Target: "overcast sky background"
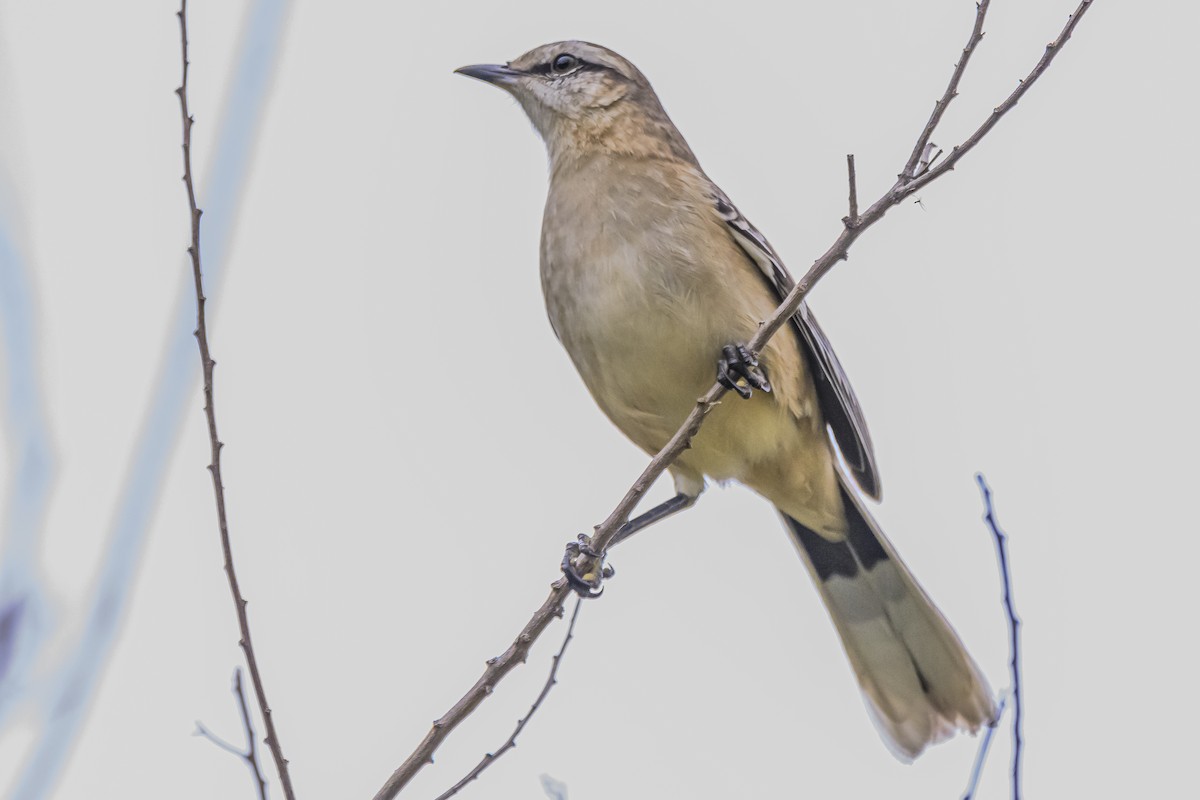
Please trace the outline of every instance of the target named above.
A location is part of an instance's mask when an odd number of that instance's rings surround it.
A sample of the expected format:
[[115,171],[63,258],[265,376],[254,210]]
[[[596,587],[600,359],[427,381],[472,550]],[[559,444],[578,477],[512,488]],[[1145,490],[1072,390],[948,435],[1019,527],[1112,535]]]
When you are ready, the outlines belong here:
[[[845,153],[856,153],[863,205],[889,187],[948,77],[974,19],[971,1],[702,4],[487,2],[294,4],[210,322],[230,522],[264,679],[300,797],[369,797],[543,601],[566,541],[605,517],[647,461],[596,409],[546,323],[537,275],[537,246],[546,176],[544,149],[512,99],[451,72],[463,64],[506,61],[543,42],[578,37],[613,47],[643,69],[707,170],[799,274],[835,238],[846,210]],[[1195,7],[1098,2],[1047,75],[958,169],[869,231],[811,297],[867,412],[884,479],[879,521],[999,689],[1007,685],[1007,640],[994,555],[972,475],[986,473],[1010,538],[1016,596],[1025,623],[1026,787],[1032,796],[1118,797],[1172,795],[1193,781],[1197,695],[1195,464],[1196,220]],[[902,766],[881,745],[820,601],[770,506],[740,487],[712,488],[697,507],[614,551],[617,574],[603,600],[585,607],[553,693],[513,750],[462,797],[540,798],[542,773],[566,783],[572,798],[959,797],[977,744],[964,736]],[[52,493],[40,553],[56,625],[39,667],[48,672],[75,639],[164,349],[189,242],[180,157],[178,28],[170,2],[58,3],[0,2],[0,159],[7,187],[2,210],[31,263],[37,299],[37,344],[54,452]],[[191,734],[196,718],[235,741],[242,734],[228,681],[242,654],[220,559],[198,385],[151,526],[117,644],[56,797],[253,797],[244,765]],[[935,141],[946,147],[964,138],[1028,71],[1073,8],[1072,0],[996,0],[983,44]],[[505,739],[540,687],[565,627],[553,625],[529,659],[446,744],[404,796],[434,797]],[[196,172],[205,173],[232,66],[244,4],[223,0],[190,9]],[[32,745],[37,716],[26,706],[0,734],[0,786],[9,786]],[[998,737],[981,797],[1003,797],[1010,749],[1007,730]]]

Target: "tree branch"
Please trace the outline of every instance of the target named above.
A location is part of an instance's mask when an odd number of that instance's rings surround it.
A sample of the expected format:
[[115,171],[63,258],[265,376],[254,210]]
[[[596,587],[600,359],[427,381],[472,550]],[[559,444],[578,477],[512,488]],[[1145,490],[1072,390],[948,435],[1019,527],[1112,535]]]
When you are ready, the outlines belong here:
[[445,738],[491,693],[498,682],[519,664],[525,663],[532,644],[553,619],[563,617],[563,602],[571,592],[564,577],[552,583],[550,595],[533,615],[509,648],[499,656],[488,660],[484,673],[465,695],[444,715],[433,723],[432,728],[416,749],[388,779],[375,796],[376,800],[391,800],[423,766],[433,762],[433,754]]
[[997,718],[995,723],[985,727],[976,756],[962,800],[972,800],[977,790],[996,729],[1005,711],[1008,698],[1007,693],[1001,693],[997,705]]
[[514,731],[502,746],[493,753],[487,753],[481,761],[465,776],[444,793],[438,796],[435,800],[447,800],[456,794],[469,783],[474,780],[497,759],[516,746],[516,738],[522,731],[556,683],[556,676],[564,653],[573,636],[574,627],[582,605],[582,598],[577,597],[574,609],[561,647],[553,657],[550,673],[542,689],[524,718],[520,719]]
[[196,720],[193,735],[201,737],[206,739],[219,748],[229,753],[244,759],[247,755],[243,750],[217,735],[213,732],[199,720]]
[[246,739],[246,750],[237,747],[219,737],[197,719],[195,734],[207,739],[220,748],[241,758],[250,769],[255,779],[259,800],[266,800],[267,796],[265,779],[260,768],[255,737],[242,682],[241,667],[235,669],[233,687],[233,691],[237,699]]
[[[806,294],[837,262],[847,258],[848,249],[862,233],[883,218],[887,211],[921,188],[945,174],[983,138],[1043,73],[1068,39],[1093,0],[1082,0],[1057,39],[1049,44],[1039,63],[1021,84],[964,143],[954,148],[945,161],[914,178],[902,170],[895,184],[863,213],[855,227],[845,226],[834,242],[815,262],[746,346],[756,355],[770,337],[780,329],[798,309]],[[433,727],[414,752],[395,770],[376,795],[374,800],[392,800],[424,765],[432,762],[433,753],[451,731],[490,693],[496,683],[527,656],[530,645],[555,616],[562,616],[562,603],[569,591],[564,578],[552,584],[551,593],[522,630],[516,641],[500,656],[490,661],[482,677]],[[655,456],[608,517],[596,529],[590,546],[602,554],[647,490],[691,442],[709,411],[718,403],[727,390],[717,382],[697,402],[677,432]],[[920,135],[914,150],[918,161],[943,112],[937,108]],[[965,52],[943,97],[942,108],[955,91],[969,53]],[[586,575],[589,557],[581,556],[576,563],[580,573]],[[978,40],[973,29],[967,48],[972,49]],[[975,29],[982,28],[982,14],[977,11]],[[986,11],[986,1],[979,6]]]
[[202,212],[197,205],[191,166],[191,133],[194,120],[189,112],[187,100],[188,56],[187,21],[187,0],[182,0],[177,16],[180,23],[182,71],[181,83],[176,91],[180,104],[183,131],[182,144],[184,168],[183,180],[185,184],[190,214],[191,243],[187,251],[191,259],[197,304],[197,327],[195,333],[199,347],[203,376],[204,407],[210,439],[211,462],[208,467],[213,482],[224,565],[235,607],[240,631],[240,645],[244,652],[267,735],[265,741],[272,753],[286,799],[295,800],[287,765],[273,721],[253,647],[246,609],[247,602],[241,593],[234,566],[227,519],[225,498],[220,469],[220,456],[223,445],[218,436],[213,398],[213,373],[215,362],[211,356],[207,334],[200,248],[200,221]]
[[847,227],[857,227],[860,220],[858,210],[857,183],[855,162],[855,158],[853,154],[848,154],[847,159],[849,194],[849,213],[847,217],[842,220]]
[[941,99],[937,100],[930,118],[917,140],[912,152],[901,173],[901,177],[914,178],[919,174],[918,168],[923,158],[928,164],[930,139],[941,120],[949,104],[958,93],[957,89],[971,56],[984,35],[983,26],[990,0],[980,0],[976,4],[976,18],[971,34],[959,60],[956,64],[949,83]]
[[1021,800],[1022,751],[1023,744],[1020,644],[1019,630],[1021,622],[1015,610],[1012,594],[1012,584],[1007,551],[1007,537],[999,527],[996,518],[991,491],[983,475],[977,474],[976,479],[985,504],[985,520],[994,538],[1003,582],[1003,600],[1008,622],[1010,653],[1011,693],[1013,701],[1013,758],[1011,778],[1013,800]]
[[902,195],[897,202],[919,190],[952,169],[963,156],[977,145],[1005,114],[1013,108],[1029,88],[1040,78],[1071,36],[1084,13],[1091,7],[1093,0],[1082,0],[1074,13],[1068,16],[1068,21],[1057,38],[1047,44],[1041,58],[1028,75],[1019,82],[1018,86],[963,143],[953,148],[946,160],[936,167],[928,170],[906,184]]

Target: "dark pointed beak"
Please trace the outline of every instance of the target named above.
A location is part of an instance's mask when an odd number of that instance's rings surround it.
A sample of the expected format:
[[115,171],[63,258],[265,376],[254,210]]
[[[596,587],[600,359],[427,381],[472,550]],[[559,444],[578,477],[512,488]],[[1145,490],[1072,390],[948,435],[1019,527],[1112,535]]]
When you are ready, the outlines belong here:
[[499,86],[511,85],[522,73],[503,65],[480,64],[461,67],[455,70],[455,72]]

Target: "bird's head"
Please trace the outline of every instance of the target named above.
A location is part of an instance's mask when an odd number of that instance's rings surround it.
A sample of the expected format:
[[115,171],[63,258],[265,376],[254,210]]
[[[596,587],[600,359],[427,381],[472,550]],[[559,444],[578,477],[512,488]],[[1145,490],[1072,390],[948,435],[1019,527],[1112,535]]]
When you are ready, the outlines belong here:
[[692,159],[691,152],[667,116],[646,78],[631,62],[607,48],[581,41],[565,41],[539,46],[505,65],[480,64],[459,68],[456,72],[496,85],[516,97],[548,147],[552,159],[599,150],[649,155],[646,150]]

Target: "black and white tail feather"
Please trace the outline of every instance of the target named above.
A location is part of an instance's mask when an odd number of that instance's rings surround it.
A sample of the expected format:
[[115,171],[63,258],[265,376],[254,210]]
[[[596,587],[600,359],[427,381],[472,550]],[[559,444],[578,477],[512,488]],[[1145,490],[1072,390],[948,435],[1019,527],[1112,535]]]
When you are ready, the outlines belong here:
[[834,543],[789,517],[782,515],[827,607],[864,694],[870,712],[890,750],[898,757],[911,762],[929,745],[942,741],[961,729],[973,732],[993,722],[997,713],[990,687],[952,628],[930,600],[856,496],[855,489],[843,486],[842,497],[848,522],[847,538]]

